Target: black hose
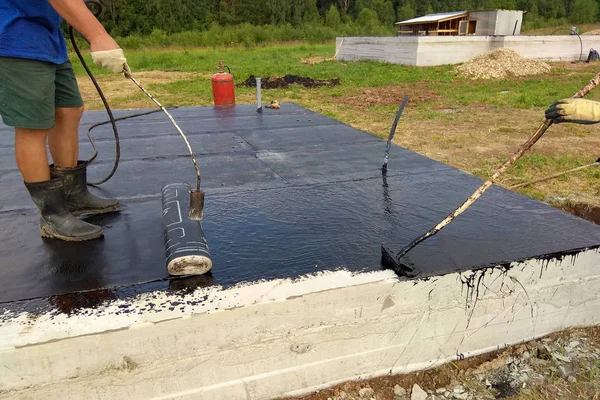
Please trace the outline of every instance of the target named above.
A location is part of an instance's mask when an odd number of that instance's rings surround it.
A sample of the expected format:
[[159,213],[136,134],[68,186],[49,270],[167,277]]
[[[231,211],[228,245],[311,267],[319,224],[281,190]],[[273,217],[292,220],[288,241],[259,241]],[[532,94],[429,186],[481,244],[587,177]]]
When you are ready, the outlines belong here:
[[[583,45],[582,40],[579,34],[580,33],[575,32],[575,33],[578,37],[580,42],[580,56],[579,61],[582,61],[583,55]],[[571,32],[572,31],[568,28],[559,28],[557,29],[550,34],[553,35],[557,32],[563,30],[567,30]]]
[[[109,117],[109,120],[95,124],[88,128],[87,132],[87,136],[93,148],[93,153],[86,163],[90,163],[98,156],[98,150],[91,135],[91,131],[95,128],[110,123],[112,127],[115,141],[115,160],[112,168],[109,174],[104,178],[98,181],[86,183],[92,186],[100,185],[110,180],[117,171],[120,159],[120,139],[117,127],[115,122],[151,114],[162,111],[159,109],[147,112],[139,113],[117,118],[115,118],[102,90],[98,84],[93,74],[85,61],[75,40],[74,28],[69,24],[68,31],[70,40],[74,50],[98,93]],[[102,12],[102,5],[100,0],[84,0],[86,4],[97,18]]]
[[[115,140],[115,161],[112,169],[108,176],[99,181],[93,182],[88,182],[89,185],[99,185],[109,180],[117,170],[120,158],[120,141],[115,119],[111,109],[106,99],[93,74],[87,65],[74,39],[74,31],[72,26],[69,26],[69,34],[71,42],[76,53],[97,91],[101,99],[109,117],[109,122],[111,123]],[[86,161],[90,163],[97,157],[98,151],[91,136],[91,130],[94,126],[88,129],[87,135],[94,150],[92,156]]]

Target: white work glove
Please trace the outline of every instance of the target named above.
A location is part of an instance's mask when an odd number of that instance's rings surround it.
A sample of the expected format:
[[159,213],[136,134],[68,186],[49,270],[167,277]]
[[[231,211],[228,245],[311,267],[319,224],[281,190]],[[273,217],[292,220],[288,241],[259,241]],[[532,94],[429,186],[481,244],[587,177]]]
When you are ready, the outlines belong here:
[[584,99],[563,99],[552,104],[550,108],[546,112],[546,118],[552,120],[554,123],[569,122],[581,124],[594,124],[600,122],[600,103],[595,101]]
[[128,65],[122,49],[116,49],[112,50],[99,51],[91,52],[92,59],[94,63],[98,66],[109,70],[114,73],[125,73],[125,76],[130,76],[131,71]]

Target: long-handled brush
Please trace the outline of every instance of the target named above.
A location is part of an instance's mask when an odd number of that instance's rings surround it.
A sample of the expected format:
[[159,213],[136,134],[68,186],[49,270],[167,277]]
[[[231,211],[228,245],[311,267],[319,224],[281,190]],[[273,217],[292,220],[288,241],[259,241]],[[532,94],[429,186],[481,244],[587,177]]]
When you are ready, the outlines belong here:
[[205,193],[200,189],[201,181],[201,177],[200,170],[197,163],[195,155],[189,142],[186,136],[166,108],[162,106],[160,102],[143,87],[128,71],[124,71],[126,76],[148,96],[167,116],[169,118],[176,129],[183,138],[190,154],[197,176],[197,182],[196,189],[190,189],[190,196],[189,219],[199,221],[203,219],[203,213],[205,198]]
[[[536,132],[519,148],[517,152],[498,168],[494,174],[484,183],[458,208],[449,215],[432,229],[403,248],[400,252],[395,255],[388,249],[382,246],[382,264],[397,271],[401,271],[406,269],[406,265],[400,261],[406,254],[419,244],[428,238],[436,234],[454,220],[454,219],[465,211],[489,189],[502,174],[511,166],[528,150],[544,135],[546,131],[552,124],[551,120],[546,119]],[[600,72],[585,87],[572,96],[572,98],[581,98],[585,96],[600,84]]]

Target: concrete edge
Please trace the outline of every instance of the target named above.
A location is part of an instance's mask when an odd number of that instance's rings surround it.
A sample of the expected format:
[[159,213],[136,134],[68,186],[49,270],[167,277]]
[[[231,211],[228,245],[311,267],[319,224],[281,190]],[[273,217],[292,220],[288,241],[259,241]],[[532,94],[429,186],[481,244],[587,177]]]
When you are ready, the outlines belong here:
[[[0,398],[91,399],[117,398],[138,399],[270,399],[279,396],[297,396],[344,381],[426,369],[452,360],[473,356],[571,327],[590,326],[600,323],[600,251],[596,249],[554,260],[531,260],[504,268],[491,268],[415,281],[400,281],[386,272],[353,275],[343,270],[294,281],[263,282],[231,289],[231,295],[219,298],[217,290],[208,297],[230,307],[187,313],[176,309],[158,317],[156,313],[128,314],[137,320],[128,327],[82,335],[85,323],[98,327],[110,318],[121,321],[118,315],[73,316],[58,320],[58,325],[41,320],[15,331],[15,323],[0,326],[2,344],[11,332],[13,346],[0,351]],[[36,342],[32,339],[56,337],[62,331],[63,339]],[[78,336],[68,329],[78,329]]]

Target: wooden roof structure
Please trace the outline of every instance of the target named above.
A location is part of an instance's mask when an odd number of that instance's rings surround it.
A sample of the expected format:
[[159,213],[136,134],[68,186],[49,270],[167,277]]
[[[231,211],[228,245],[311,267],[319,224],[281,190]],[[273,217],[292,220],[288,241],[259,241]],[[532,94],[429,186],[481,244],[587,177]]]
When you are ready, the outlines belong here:
[[431,35],[435,36],[442,35],[454,35],[474,33],[474,24],[471,28],[468,21],[469,15],[469,11],[459,11],[455,12],[448,12],[444,13],[430,14],[396,23],[400,35],[404,34],[413,35]]

